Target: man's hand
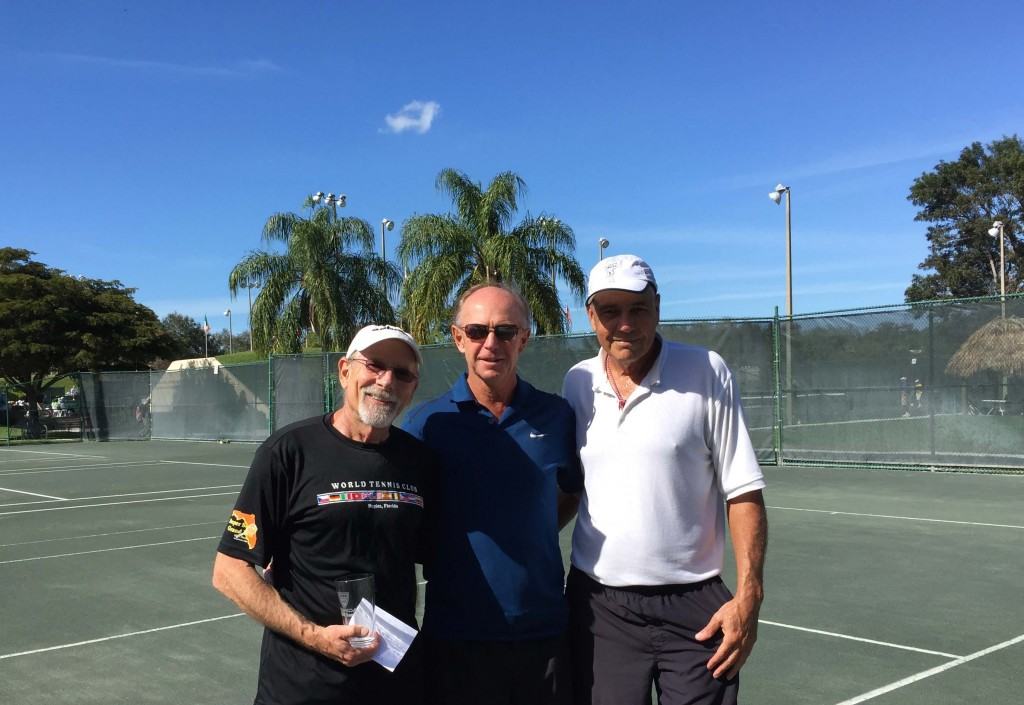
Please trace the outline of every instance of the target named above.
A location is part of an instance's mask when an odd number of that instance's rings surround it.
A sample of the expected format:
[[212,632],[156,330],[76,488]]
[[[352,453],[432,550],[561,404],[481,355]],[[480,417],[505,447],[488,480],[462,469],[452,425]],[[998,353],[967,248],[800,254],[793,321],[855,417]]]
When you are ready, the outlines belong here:
[[379,635],[375,633],[372,644],[364,648],[356,648],[349,643],[348,639],[365,636],[370,633],[368,627],[353,625],[330,625],[318,629],[314,644],[316,650],[325,656],[350,667],[364,663],[370,660],[379,647],[380,641]]
[[354,666],[370,660],[379,646],[380,637],[377,633],[369,647],[355,648],[347,640],[351,638],[368,636],[368,627],[355,625],[338,625],[320,626],[299,613],[282,599],[279,593],[259,576],[251,564],[218,552],[214,563],[213,580],[214,587],[234,602],[248,614],[269,628],[290,638],[306,648],[322,654],[347,666]]
[[736,597],[724,604],[712,617],[706,626],[694,636],[699,641],[705,641],[722,632],[722,641],[707,665],[715,678],[734,678],[750,654],[757,638],[757,623],[760,604],[758,600]]

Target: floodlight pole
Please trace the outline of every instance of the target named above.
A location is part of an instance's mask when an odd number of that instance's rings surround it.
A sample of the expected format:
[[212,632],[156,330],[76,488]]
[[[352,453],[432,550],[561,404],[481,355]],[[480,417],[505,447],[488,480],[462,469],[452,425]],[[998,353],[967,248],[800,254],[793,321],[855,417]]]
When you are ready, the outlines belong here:
[[394,222],[386,217],[381,220],[381,259],[386,261],[386,231],[391,231],[394,227]]
[[987,231],[991,237],[999,236],[1000,265],[1000,290],[1001,312],[1001,317],[1005,319],[1005,267],[1004,244],[1004,222],[998,220],[993,222],[993,227]]
[[[387,218],[383,218],[381,221],[381,259],[386,263],[386,231],[390,231],[393,230],[395,225],[393,221]],[[385,298],[387,298],[387,280],[385,277],[381,283]],[[403,288],[405,283],[403,279]]]
[[229,336],[228,340],[229,346],[229,355],[233,353],[233,339],[232,316],[232,312],[230,308],[225,310],[224,315],[228,318],[229,328]]
[[770,199],[778,205],[784,193],[786,206],[786,300],[787,322],[786,347],[786,384],[789,391],[787,395],[787,412],[786,417],[792,424],[793,393],[791,371],[791,346],[793,311],[792,279],[791,193],[791,188],[780,183],[769,194]]
[[252,306],[251,289],[252,287],[250,283],[247,287],[248,299],[248,303],[249,305],[247,314],[249,335],[250,339],[250,352],[253,352],[254,349],[253,344],[253,334],[251,322],[251,312]]
[[[997,234],[999,238],[1000,262],[1000,292],[1001,318],[1005,320],[1005,269],[1004,246],[1004,222],[998,220],[993,222],[993,227],[988,230],[988,235],[995,237]],[[1006,392],[1007,378],[1003,374],[1001,381],[999,392],[999,396],[1004,400],[1006,399]],[[1002,408],[1005,409],[1005,403]]]
[[603,255],[604,249],[608,247],[610,243],[606,238],[600,238],[598,242],[599,246],[599,261],[603,259]]

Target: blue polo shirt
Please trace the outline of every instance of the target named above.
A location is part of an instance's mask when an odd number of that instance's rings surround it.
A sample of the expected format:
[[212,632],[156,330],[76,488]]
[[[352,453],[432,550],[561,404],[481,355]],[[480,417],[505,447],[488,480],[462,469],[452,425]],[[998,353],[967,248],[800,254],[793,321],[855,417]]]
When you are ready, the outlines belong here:
[[441,476],[433,555],[425,569],[427,580],[423,633],[442,639],[487,640],[539,639],[560,635],[567,624],[567,611],[563,596],[564,572],[558,540],[557,506],[558,488],[570,493],[582,491],[583,479],[576,452],[574,413],[564,398],[538,390],[518,377],[512,402],[498,419],[474,399],[464,374],[448,392],[411,410],[402,426],[435,450],[441,458]]

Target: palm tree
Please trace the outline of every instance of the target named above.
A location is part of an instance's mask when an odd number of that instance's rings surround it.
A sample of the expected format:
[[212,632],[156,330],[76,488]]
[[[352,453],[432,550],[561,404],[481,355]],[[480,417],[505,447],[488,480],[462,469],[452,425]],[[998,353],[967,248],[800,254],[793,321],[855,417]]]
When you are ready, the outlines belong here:
[[266,244],[285,243],[285,252],[251,251],[229,274],[229,288],[232,296],[251,285],[260,289],[253,303],[251,322],[253,346],[259,352],[300,352],[305,333],[313,332],[325,350],[341,350],[360,326],[370,323],[395,323],[395,314],[388,298],[397,296],[401,279],[398,269],[373,253],[374,233],[368,222],[358,218],[338,217],[335,205],[317,207],[311,196],[303,206],[310,209],[309,219],[293,213],[277,213],[269,217],[263,229],[262,239]]
[[402,292],[403,317],[412,334],[422,341],[436,340],[451,319],[453,304],[461,294],[473,285],[490,281],[510,283],[518,288],[531,310],[538,334],[565,332],[567,320],[555,284],[555,278],[560,276],[578,301],[582,302],[585,289],[584,275],[574,256],[575,237],[571,227],[550,216],[534,217],[528,214],[519,224],[509,229],[519,200],[526,188],[525,182],[514,172],[500,172],[485,189],[455,169],[443,169],[436,178],[436,187],[451,196],[456,213],[416,215],[405,221],[397,254],[404,266],[411,270]]

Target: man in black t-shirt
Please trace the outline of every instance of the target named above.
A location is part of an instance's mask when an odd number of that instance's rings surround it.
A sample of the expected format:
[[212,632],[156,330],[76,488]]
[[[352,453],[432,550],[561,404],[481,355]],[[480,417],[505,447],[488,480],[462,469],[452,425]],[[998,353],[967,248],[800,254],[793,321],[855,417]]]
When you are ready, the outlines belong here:
[[257,452],[219,546],[213,573],[214,586],[265,627],[256,700],[259,705],[371,703],[378,705],[419,703],[422,691],[422,671],[415,643],[393,674],[370,660],[379,643],[358,649],[349,644],[348,638],[367,636],[367,627],[341,625],[339,604],[333,581],[353,573],[373,573],[378,605],[406,623],[415,624],[416,583],[414,565],[424,532],[423,517],[436,471],[435,457],[423,444],[391,423],[410,402],[417,385],[421,356],[414,340],[402,330],[388,326],[368,326],[358,332],[338,368],[345,401],[337,411],[290,425],[269,437]]

